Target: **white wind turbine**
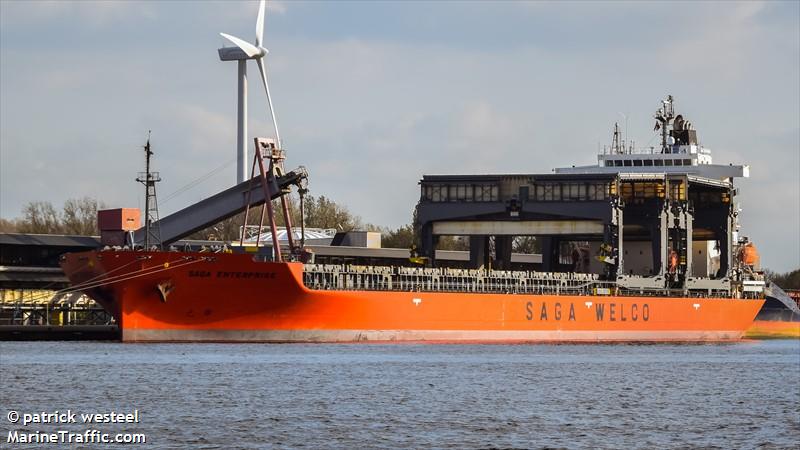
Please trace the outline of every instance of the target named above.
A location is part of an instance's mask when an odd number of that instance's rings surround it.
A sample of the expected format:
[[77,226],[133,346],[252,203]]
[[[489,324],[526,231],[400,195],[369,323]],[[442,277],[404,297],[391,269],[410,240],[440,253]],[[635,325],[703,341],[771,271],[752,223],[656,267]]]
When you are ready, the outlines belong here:
[[234,60],[238,61],[238,97],[237,120],[238,124],[237,135],[237,184],[246,180],[249,176],[247,169],[247,91],[246,62],[251,59],[255,60],[258,66],[265,89],[270,112],[275,132],[276,144],[280,149],[281,143],[277,123],[268,85],[264,57],[269,51],[262,46],[265,10],[265,0],[261,0],[259,7],[256,25],[256,35],[255,46],[239,38],[223,33],[219,34],[237,46],[235,47],[225,47],[218,49],[219,56],[222,61],[229,61]]

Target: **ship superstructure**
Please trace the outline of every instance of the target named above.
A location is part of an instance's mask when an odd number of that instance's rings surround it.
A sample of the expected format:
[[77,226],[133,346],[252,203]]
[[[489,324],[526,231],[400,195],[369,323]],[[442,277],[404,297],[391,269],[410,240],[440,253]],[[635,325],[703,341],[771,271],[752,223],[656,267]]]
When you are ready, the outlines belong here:
[[675,113],[673,96],[669,95],[662,101],[662,105],[654,115],[656,122],[654,130],[660,132],[661,144],[657,147],[638,148],[631,142],[627,142],[622,138],[618,124],[614,125],[612,144],[604,147],[597,157],[598,165],[564,167],[554,169],[555,173],[562,174],[631,173],[666,173],[687,174],[715,180],[733,181],[734,178],[749,177],[749,165],[714,164],[711,150],[701,145],[695,127],[683,115]]
[[431,258],[440,236],[469,236],[472,266],[509,270],[513,241],[518,238],[534,236],[541,245],[542,271],[593,273],[621,288],[644,291],[673,290],[689,296],[702,292],[722,292],[732,296],[738,291],[762,291],[765,285],[756,268],[737,257],[740,240],[734,178],[750,176],[747,165],[714,165],[710,151],[699,144],[696,131],[683,116],[674,112],[672,96],[668,95],[655,115],[662,142],[659,150],[636,151],[620,137],[619,127],[615,124],[612,145],[599,153],[597,166],[559,168],[548,174],[452,175],[425,175],[421,182],[421,195],[416,215],[422,235],[420,253]]

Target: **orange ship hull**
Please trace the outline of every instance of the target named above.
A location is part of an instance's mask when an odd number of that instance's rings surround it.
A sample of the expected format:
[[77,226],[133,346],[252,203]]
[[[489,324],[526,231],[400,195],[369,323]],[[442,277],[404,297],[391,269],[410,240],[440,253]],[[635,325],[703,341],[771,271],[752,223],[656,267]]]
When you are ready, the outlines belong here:
[[302,283],[303,264],[255,262],[249,254],[101,251],[65,255],[61,265],[73,284],[77,285],[114,315],[121,328],[123,341],[312,342],[396,341],[485,342],[572,341],[583,342],[614,341],[719,341],[741,339],[763,304],[763,300],[706,298],[540,295],[433,292],[309,290]]

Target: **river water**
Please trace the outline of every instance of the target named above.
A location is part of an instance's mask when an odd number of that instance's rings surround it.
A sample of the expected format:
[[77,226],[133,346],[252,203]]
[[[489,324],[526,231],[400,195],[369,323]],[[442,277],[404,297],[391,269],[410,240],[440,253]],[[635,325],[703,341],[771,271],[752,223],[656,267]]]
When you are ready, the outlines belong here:
[[[366,344],[350,345],[250,344],[146,344],[43,342],[1,342],[0,352],[0,448],[302,448],[797,448],[800,441],[800,340],[776,340],[707,345],[511,345]],[[59,445],[8,443],[9,432],[33,434],[63,430],[79,434],[94,429],[107,434],[138,433],[146,435],[146,444],[67,444]],[[138,423],[81,424],[79,414],[133,413],[136,409]],[[78,423],[36,423],[35,414],[57,411],[78,413]],[[20,414],[19,422],[10,423],[10,411]],[[32,423],[23,426],[24,413]]]

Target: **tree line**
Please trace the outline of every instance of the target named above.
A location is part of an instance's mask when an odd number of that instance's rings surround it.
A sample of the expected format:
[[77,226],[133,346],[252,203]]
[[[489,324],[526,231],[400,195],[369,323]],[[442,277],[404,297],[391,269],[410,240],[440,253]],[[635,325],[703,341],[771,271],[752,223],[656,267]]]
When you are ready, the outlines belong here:
[[[29,202],[22,207],[22,217],[14,219],[0,218],[0,232],[7,233],[54,234],[99,236],[97,221],[97,210],[107,209],[104,203],[88,197],[66,200],[60,209],[46,201]],[[353,214],[345,207],[324,196],[317,197],[307,196],[304,202],[306,227],[315,228],[331,228],[341,231],[349,231],[365,227],[360,217]],[[244,212],[195,233],[190,238],[199,239],[236,240],[239,236],[239,228],[244,220]],[[298,202],[290,199],[288,203],[292,224],[300,226],[300,210]],[[261,217],[261,207],[251,208],[248,219],[248,225],[258,225]],[[285,226],[280,201],[273,201],[278,226]],[[372,230],[379,228],[372,225],[365,225]]]
[[768,269],[765,269],[765,278],[781,287],[783,289],[800,290],[800,269],[798,269],[784,273],[780,273],[774,272]]
[[30,202],[23,207],[21,218],[7,220],[0,217],[0,232],[7,233],[54,234],[97,236],[99,232],[97,225],[97,211],[106,207],[104,203],[88,197],[66,200],[61,209],[57,209],[51,202],[44,201]]
[[[82,235],[99,235],[97,224],[97,210],[107,208],[104,203],[88,197],[66,200],[60,210],[50,202],[39,201],[26,203],[22,211],[22,217],[10,220],[0,218],[0,232],[15,233]],[[311,228],[334,229],[340,231],[362,230],[380,232],[382,236],[382,246],[388,248],[410,248],[418,243],[418,231],[415,226],[416,214],[412,214],[412,223],[394,228],[364,223],[360,216],[353,213],[346,207],[325,196],[315,196],[307,195],[304,200],[304,210],[305,226]],[[188,236],[189,239],[229,241],[237,241],[240,237],[240,230],[245,218],[242,212]],[[436,247],[442,250],[469,250],[469,241],[467,237],[453,236],[441,236]],[[520,237],[514,240],[513,248],[516,253],[534,253],[540,250],[534,237]],[[291,222],[296,227],[300,227],[301,215],[299,201],[296,197],[286,197]],[[251,208],[247,218],[247,224],[257,226],[260,222],[263,206]],[[273,204],[277,226],[286,226],[280,200],[274,200]],[[269,225],[265,218],[264,225]]]
[[[339,204],[324,196],[315,197],[309,195],[304,198],[305,227],[312,228],[335,229],[339,231],[349,231],[361,229],[365,227],[360,217],[350,212],[348,208]],[[240,229],[245,219],[245,211],[204,229],[194,233],[187,238],[191,239],[233,241],[240,239]],[[286,197],[290,220],[293,227],[299,227],[301,223],[301,214],[299,201],[290,197]],[[258,226],[261,221],[262,211],[266,205],[251,208],[247,216],[247,225]],[[280,200],[273,200],[272,205],[274,210],[277,226],[282,227],[286,225]],[[263,226],[268,227],[269,222],[264,211],[264,217]]]

